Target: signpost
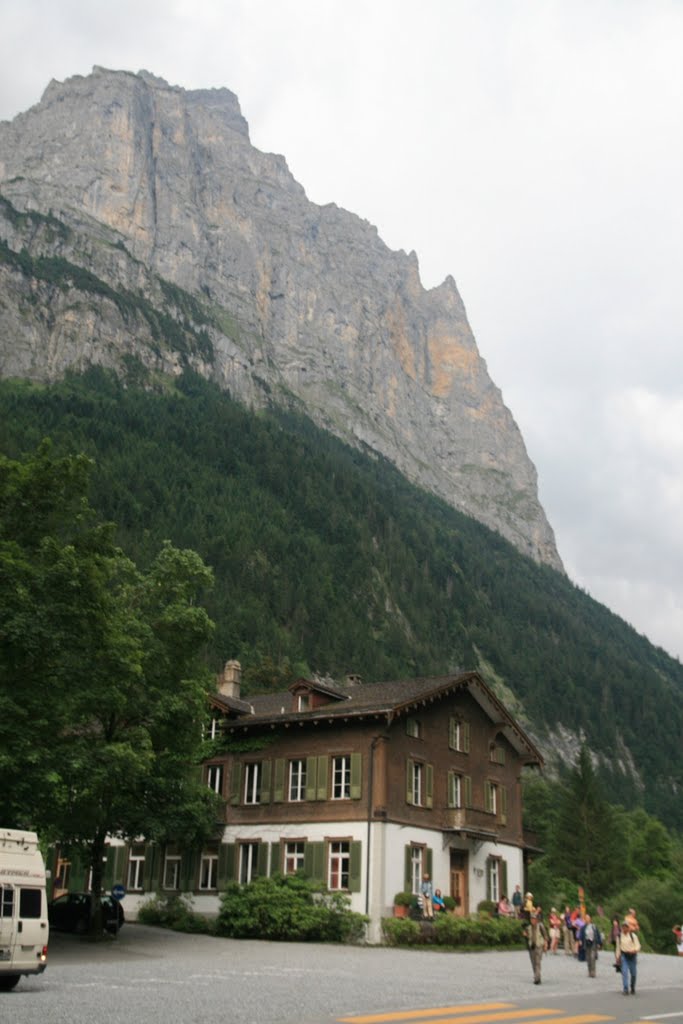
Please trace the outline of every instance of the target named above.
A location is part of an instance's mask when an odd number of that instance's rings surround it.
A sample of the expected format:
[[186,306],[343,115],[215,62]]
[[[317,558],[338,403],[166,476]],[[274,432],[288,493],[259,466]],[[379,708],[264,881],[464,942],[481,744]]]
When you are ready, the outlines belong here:
[[111,890],[111,894],[114,899],[118,901],[122,900],[125,896],[126,890],[124,885],[119,883],[113,886]]

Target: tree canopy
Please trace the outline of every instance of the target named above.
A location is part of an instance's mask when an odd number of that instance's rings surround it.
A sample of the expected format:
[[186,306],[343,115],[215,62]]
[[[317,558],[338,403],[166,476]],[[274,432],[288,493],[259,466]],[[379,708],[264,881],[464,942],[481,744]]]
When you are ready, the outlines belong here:
[[202,656],[213,626],[200,600],[212,585],[212,574],[197,554],[165,543],[144,572],[115,545],[113,527],[100,521],[86,498],[91,463],[82,455],[57,456],[47,441],[22,462],[0,456],[0,767],[0,821],[35,828],[45,837],[86,846],[92,854],[93,890],[97,893],[106,834],[197,842],[212,832],[217,816],[216,797],[201,783],[196,765],[200,756],[207,695],[213,683]]

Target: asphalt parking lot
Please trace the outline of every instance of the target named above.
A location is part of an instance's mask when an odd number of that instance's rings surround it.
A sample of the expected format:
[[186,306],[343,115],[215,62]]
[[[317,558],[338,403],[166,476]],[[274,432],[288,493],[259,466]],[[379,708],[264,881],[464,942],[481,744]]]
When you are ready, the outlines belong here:
[[[600,954],[597,979],[588,979],[585,965],[563,955],[544,957],[542,986],[532,986],[529,960],[525,951],[466,953],[230,940],[188,935],[127,923],[117,938],[94,944],[73,935],[51,934],[48,968],[43,975],[22,979],[16,989],[0,998],[0,1019],[17,1024],[99,1024],[137,1020],[147,1024],[215,1024],[238,1020],[242,1024],[325,1024],[337,1017],[497,999],[516,1001],[564,999],[568,1006],[590,1003],[611,1014],[622,1010],[619,980],[611,966],[611,953]],[[679,1004],[683,969],[683,958],[641,955],[638,1003],[631,1011],[631,1020],[646,1013],[649,996],[668,990]]]

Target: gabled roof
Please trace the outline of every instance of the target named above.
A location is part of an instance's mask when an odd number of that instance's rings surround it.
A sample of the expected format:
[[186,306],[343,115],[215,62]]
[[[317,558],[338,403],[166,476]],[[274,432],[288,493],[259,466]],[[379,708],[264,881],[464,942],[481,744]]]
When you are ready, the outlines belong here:
[[[268,694],[256,694],[249,697],[249,703],[219,696],[213,699],[232,711],[231,719],[225,724],[229,732],[279,724],[332,722],[341,719],[383,718],[390,722],[395,718],[409,714],[428,704],[440,701],[454,692],[466,689],[526,763],[543,764],[542,756],[533,742],[476,671],[437,677],[426,677],[369,684],[340,684],[334,687],[323,687],[319,682],[310,682],[310,687],[330,694],[330,702],[311,710],[302,711],[292,710],[291,690]],[[249,709],[244,713],[238,713],[237,704],[243,704]]]

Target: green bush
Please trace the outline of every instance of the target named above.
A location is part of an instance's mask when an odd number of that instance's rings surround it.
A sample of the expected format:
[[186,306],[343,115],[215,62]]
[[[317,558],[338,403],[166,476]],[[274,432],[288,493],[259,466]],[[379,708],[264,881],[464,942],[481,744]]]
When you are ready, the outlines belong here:
[[192,909],[192,899],[188,896],[180,896],[174,895],[166,896],[158,895],[142,904],[138,911],[138,919],[141,923],[160,926],[183,932],[215,934],[215,924],[203,915],[195,913]]
[[383,918],[381,924],[383,936],[387,944],[393,946],[406,946],[419,944],[424,941],[421,927],[419,923],[409,918]]
[[345,893],[328,891],[300,876],[276,876],[258,878],[247,885],[229,884],[221,897],[217,926],[217,934],[237,938],[255,938],[279,941],[360,942],[364,938],[367,918],[350,910],[350,899]]

